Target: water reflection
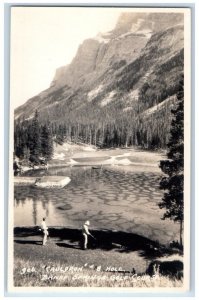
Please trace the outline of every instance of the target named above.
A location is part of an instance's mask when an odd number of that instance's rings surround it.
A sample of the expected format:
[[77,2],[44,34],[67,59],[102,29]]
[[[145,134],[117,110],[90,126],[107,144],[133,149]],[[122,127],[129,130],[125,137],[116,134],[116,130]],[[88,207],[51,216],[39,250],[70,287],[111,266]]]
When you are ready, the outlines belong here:
[[54,226],[60,218],[60,216],[56,211],[51,201],[48,201],[44,202],[40,199],[36,200],[30,197],[28,197],[22,200],[22,201],[15,199],[14,206],[14,222],[15,226],[39,226],[43,217],[47,217],[48,222],[49,226]]
[[33,222],[35,226],[37,223],[37,202],[36,201],[32,201],[33,205]]

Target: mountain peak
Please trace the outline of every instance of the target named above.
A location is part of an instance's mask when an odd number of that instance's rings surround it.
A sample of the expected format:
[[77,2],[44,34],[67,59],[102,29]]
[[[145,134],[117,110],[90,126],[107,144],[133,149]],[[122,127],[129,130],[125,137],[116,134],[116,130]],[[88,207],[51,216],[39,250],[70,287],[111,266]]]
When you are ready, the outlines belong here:
[[152,32],[154,33],[163,30],[167,29],[168,27],[175,26],[178,24],[182,24],[184,16],[183,13],[126,13],[126,12],[121,14],[119,18],[115,28],[113,31],[114,34],[118,35],[122,34],[126,32],[135,32],[135,33],[143,30],[147,30]]
[[76,88],[84,82],[85,82],[85,74],[95,73],[94,77],[90,78],[90,83],[96,75],[102,76],[103,75],[100,70],[104,70],[106,72],[113,60],[122,60],[130,61],[136,59],[142,49],[153,34],[183,22],[183,14],[177,13],[141,13],[123,12],[120,16],[114,29],[111,31],[103,33],[99,32],[95,37],[84,40],[79,47],[75,56],[70,65],[59,68],[56,72],[50,87],[58,88],[65,85]]
[[126,13],[122,13],[119,18],[115,28],[116,31],[131,31],[132,25],[137,23],[139,19],[145,18],[147,14],[139,13],[128,13],[124,12]]

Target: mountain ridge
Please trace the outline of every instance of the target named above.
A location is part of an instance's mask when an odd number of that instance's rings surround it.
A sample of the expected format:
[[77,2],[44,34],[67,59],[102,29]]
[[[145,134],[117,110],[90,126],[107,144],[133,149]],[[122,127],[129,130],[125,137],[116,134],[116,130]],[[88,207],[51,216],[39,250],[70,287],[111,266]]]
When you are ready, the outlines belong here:
[[[183,73],[184,53],[184,39],[183,14],[141,14],[127,14],[120,17],[116,26],[112,31],[104,34],[100,33],[96,37],[85,40],[79,47],[75,56],[70,64],[57,69],[54,77],[49,88],[29,100],[23,105],[15,110],[15,119],[22,118],[29,119],[33,116],[36,109],[40,112],[40,120],[44,122],[50,120],[58,124],[64,123],[69,126],[77,124],[87,125],[92,124],[97,128],[103,124],[116,124],[124,119],[126,124],[129,124],[129,119],[140,113],[144,116],[143,112],[172,96],[175,97],[178,87],[179,74]],[[169,108],[165,112],[165,116],[169,114]]]

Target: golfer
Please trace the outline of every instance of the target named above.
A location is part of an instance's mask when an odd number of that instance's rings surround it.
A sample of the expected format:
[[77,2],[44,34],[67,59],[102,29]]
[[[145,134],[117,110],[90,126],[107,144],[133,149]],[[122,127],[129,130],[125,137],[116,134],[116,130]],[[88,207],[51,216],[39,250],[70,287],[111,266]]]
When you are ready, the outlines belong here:
[[89,231],[88,226],[90,226],[90,221],[87,220],[84,224],[82,230],[82,232],[84,240],[83,249],[85,250],[87,249],[88,241],[88,237],[89,235],[92,236],[90,232]]
[[42,245],[46,245],[47,239],[48,234],[49,236],[48,229],[48,228],[45,221],[47,219],[43,218],[41,225],[41,229],[43,232],[43,240]]

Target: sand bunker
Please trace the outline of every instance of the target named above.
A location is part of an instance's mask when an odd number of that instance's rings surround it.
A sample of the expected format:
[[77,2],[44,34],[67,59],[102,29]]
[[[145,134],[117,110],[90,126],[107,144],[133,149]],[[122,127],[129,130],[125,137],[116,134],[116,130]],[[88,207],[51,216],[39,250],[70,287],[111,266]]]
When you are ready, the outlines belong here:
[[15,185],[33,185],[37,187],[48,188],[56,187],[61,188],[65,187],[71,180],[69,177],[63,176],[44,176],[42,177],[15,177],[14,180]]

